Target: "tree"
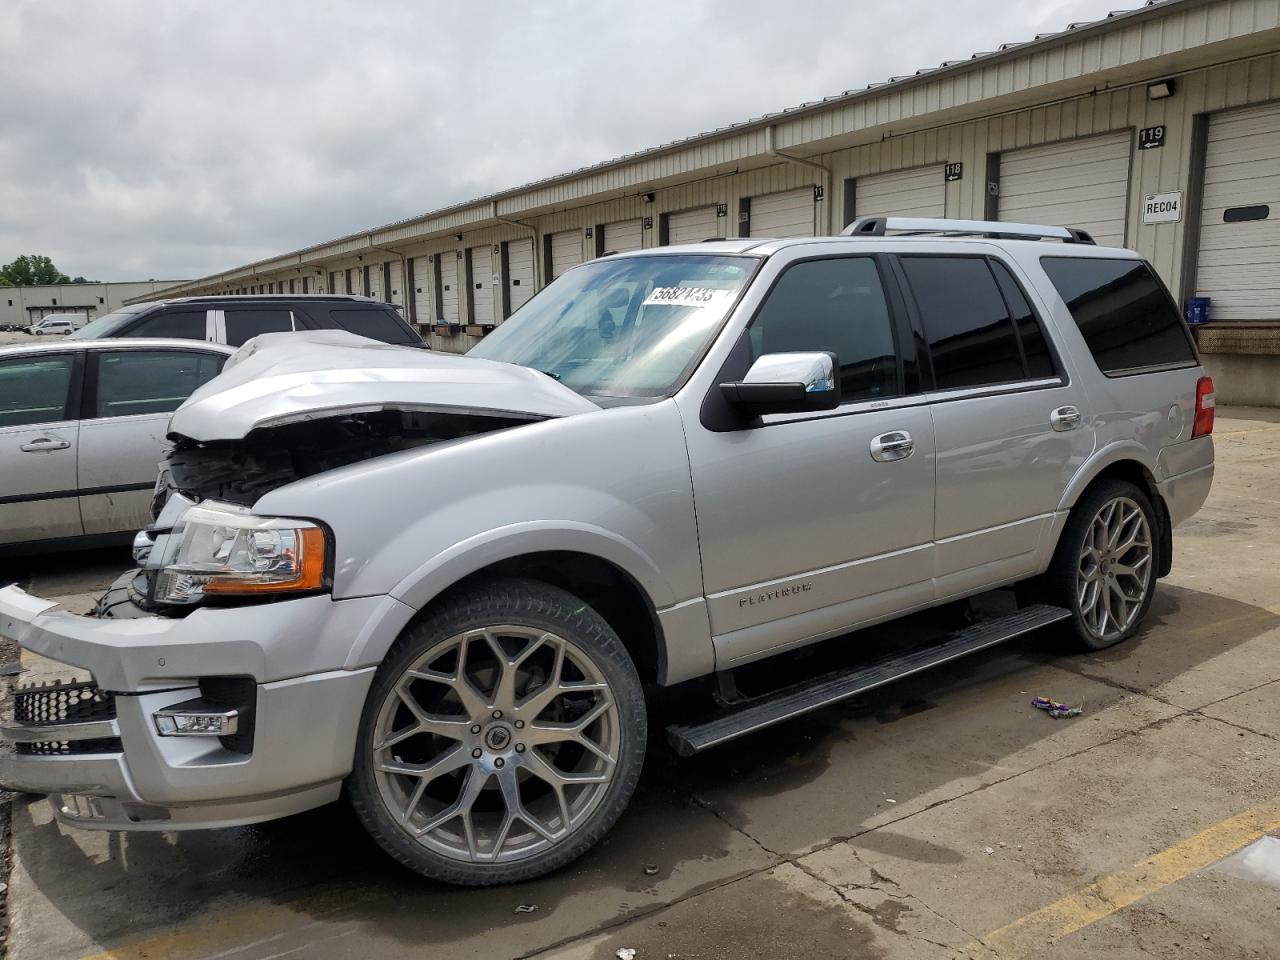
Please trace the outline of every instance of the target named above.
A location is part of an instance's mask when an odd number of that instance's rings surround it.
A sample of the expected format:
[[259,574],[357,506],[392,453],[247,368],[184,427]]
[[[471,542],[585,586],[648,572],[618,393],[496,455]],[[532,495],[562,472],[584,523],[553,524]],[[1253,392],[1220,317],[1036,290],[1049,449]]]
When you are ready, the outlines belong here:
[[0,266],[0,276],[7,280],[9,286],[26,286],[71,283],[71,279],[60,271],[46,255],[24,255],[17,256],[13,262]]

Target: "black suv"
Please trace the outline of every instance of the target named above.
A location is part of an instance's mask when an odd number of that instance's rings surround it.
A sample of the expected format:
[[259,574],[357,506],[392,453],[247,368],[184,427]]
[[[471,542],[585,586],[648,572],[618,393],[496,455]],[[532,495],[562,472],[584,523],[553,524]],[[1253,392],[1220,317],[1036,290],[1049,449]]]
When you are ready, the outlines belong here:
[[390,304],[361,296],[339,295],[238,295],[179,298],[127,306],[96,319],[71,335],[77,339],[98,339],[112,337],[164,337],[201,340],[237,346],[260,334],[298,330],[341,329],[367,338],[393,344],[426,347],[424,341]]

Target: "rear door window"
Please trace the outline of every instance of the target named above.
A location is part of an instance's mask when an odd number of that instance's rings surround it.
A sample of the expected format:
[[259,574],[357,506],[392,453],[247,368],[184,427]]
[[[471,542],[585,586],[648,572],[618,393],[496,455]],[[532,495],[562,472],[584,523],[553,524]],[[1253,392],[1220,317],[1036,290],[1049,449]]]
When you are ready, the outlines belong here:
[[373,307],[334,307],[326,309],[322,306],[311,307],[316,326],[323,329],[342,329],[357,335],[388,343],[399,344],[411,344],[422,342],[392,310]]
[[96,383],[92,403],[92,417],[105,418],[144,414],[168,413],[174,410],[197,388],[210,380],[219,373],[225,359],[222,355],[193,351],[143,350],[103,350],[93,352],[94,370],[91,374],[91,383]]
[[146,317],[120,335],[130,337],[155,337],[206,340],[207,333],[206,310],[177,310],[165,311]]
[[43,355],[0,361],[0,427],[18,426],[57,422],[69,419],[66,409],[75,359],[69,354]]
[[269,308],[230,308],[225,310],[225,320],[226,342],[232,346],[241,346],[250,339],[261,334],[277,332],[288,332],[294,329],[292,313],[289,309]]
[[920,312],[932,360],[936,390],[946,390],[1017,381],[1026,378],[1018,336],[1008,308],[986,259],[981,257],[939,256],[903,256],[901,262]]
[[1042,329],[1024,293],[1006,266],[993,258],[989,263],[1014,321],[1027,365],[1027,374],[1032,379],[1052,378],[1055,374],[1054,362]]
[[1108,376],[1120,376],[1148,369],[1195,365],[1197,361],[1187,328],[1173,301],[1144,260],[1057,256],[1041,258],[1042,266],[1068,308],[1100,370]]

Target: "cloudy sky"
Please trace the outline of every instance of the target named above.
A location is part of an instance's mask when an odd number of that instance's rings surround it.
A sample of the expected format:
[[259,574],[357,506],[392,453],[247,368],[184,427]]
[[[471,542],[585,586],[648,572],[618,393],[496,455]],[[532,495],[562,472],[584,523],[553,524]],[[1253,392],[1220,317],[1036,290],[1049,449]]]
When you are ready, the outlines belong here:
[[456,3],[389,0],[7,0],[0,24],[0,263],[24,252],[48,254],[66,273],[104,280],[193,278],[861,85],[1138,5],[1138,0],[1033,0],[997,6],[988,0],[551,0]]

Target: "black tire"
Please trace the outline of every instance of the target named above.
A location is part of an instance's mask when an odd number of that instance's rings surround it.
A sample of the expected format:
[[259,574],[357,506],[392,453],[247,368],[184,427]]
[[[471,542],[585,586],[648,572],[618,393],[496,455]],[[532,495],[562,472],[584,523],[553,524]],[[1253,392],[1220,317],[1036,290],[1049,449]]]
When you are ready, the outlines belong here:
[[148,612],[136,605],[130,595],[129,586],[136,579],[141,579],[141,572],[135,569],[119,577],[97,601],[92,615],[99,618],[120,619],[133,619],[149,616]]
[[[604,619],[580,599],[559,588],[534,580],[507,579],[478,584],[430,609],[407,627],[388,653],[374,678],[365,706],[358,735],[353,771],[347,782],[347,794],[355,812],[375,841],[398,862],[428,878],[459,885],[486,886],[519,882],[549,873],[577,859],[605,835],[627,806],[641,774],[647,738],[647,717],[642,687],[634,665],[620,639]],[[585,654],[608,685],[614,703],[620,740],[610,782],[601,789],[593,809],[564,837],[549,848],[506,862],[477,863],[444,854],[411,836],[388,807],[375,772],[375,738],[379,716],[404,672],[430,655],[434,648],[447,649],[464,632],[498,624],[511,624],[554,633]]]
[[[1070,609],[1072,616],[1066,624],[1071,644],[1090,650],[1105,649],[1129,639],[1139,630],[1153,602],[1160,565],[1160,541],[1157,515],[1146,492],[1131,483],[1115,479],[1103,479],[1089,487],[1073,508],[1061,535],[1052,562],[1042,581],[1044,601]],[[1116,501],[1133,503],[1140,509],[1145,520],[1149,543],[1145,592],[1126,626],[1114,635],[1101,636],[1086,617],[1080,598],[1081,559],[1092,527],[1101,510]]]

